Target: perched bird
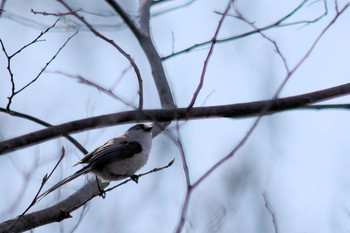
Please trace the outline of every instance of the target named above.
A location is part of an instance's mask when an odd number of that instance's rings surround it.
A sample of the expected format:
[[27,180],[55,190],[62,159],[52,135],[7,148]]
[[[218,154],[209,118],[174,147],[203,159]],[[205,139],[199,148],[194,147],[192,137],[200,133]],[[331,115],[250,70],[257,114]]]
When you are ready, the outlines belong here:
[[56,184],[38,197],[40,199],[65,184],[84,174],[91,172],[93,173],[103,181],[109,182],[110,181],[120,180],[126,178],[134,176],[135,172],[145,165],[148,159],[152,143],[152,126],[148,126],[143,124],[137,124],[129,129],[121,135],[106,142],[106,143],[87,154],[73,166],[80,164],[87,164],[86,166]]

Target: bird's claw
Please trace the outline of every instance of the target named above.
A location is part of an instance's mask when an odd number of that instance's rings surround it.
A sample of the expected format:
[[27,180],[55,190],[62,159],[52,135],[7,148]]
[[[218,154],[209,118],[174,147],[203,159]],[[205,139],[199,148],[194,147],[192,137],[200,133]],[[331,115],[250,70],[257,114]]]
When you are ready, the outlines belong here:
[[130,177],[132,181],[133,180],[137,185],[138,183],[139,176],[138,178],[138,176],[134,174],[135,175],[133,175]]
[[101,196],[104,200],[106,196],[106,192],[103,190],[99,190],[100,192],[99,196]]

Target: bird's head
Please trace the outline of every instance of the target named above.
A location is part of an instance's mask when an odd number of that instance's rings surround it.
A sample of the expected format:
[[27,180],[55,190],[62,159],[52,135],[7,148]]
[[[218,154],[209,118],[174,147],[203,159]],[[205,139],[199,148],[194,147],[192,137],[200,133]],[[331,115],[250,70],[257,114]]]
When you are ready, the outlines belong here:
[[127,130],[124,134],[127,137],[132,139],[139,140],[143,138],[152,137],[152,133],[151,132],[153,127],[152,125],[138,124],[137,124]]

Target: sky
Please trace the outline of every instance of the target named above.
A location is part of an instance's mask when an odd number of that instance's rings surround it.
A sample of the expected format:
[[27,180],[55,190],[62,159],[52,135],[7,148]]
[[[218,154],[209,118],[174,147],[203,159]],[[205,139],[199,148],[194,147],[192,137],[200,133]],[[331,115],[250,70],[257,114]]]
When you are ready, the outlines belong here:
[[[240,150],[213,173],[192,192],[183,232],[259,232],[310,233],[349,232],[350,188],[348,132],[350,128],[348,109],[335,110],[294,110],[263,117],[254,132]],[[138,105],[138,81],[127,60],[108,44],[83,27],[74,28],[78,20],[65,16],[38,42],[21,51],[11,61],[16,87],[21,88],[34,78],[70,36],[79,31],[66,45],[35,83],[13,98],[11,109],[57,124],[99,115],[132,110],[127,106],[102,92],[81,83],[70,77],[78,75],[116,93],[130,104]],[[203,87],[194,106],[211,106],[271,99],[287,75],[283,58],[291,71],[299,63],[335,15],[335,1],[326,1],[327,13],[316,22],[307,24],[292,24],[318,18],[325,13],[324,1],[308,1],[299,11],[285,22],[291,25],[264,30],[264,37],[258,33],[244,38],[216,44],[207,68]],[[138,184],[130,183],[108,193],[106,199],[96,198],[89,202],[83,214],[81,209],[74,212],[71,219],[38,228],[34,232],[155,232],[174,232],[178,224],[186,193],[185,177],[179,150],[165,133],[154,138],[152,151],[148,162],[141,172],[165,165],[175,157],[175,164],[166,170],[143,177]],[[59,138],[0,156],[0,222],[11,219],[24,211],[34,197],[44,175],[51,170],[59,157],[62,145],[66,150],[66,155],[46,188],[77,170],[71,166],[83,155],[65,139]],[[213,38],[228,1],[203,1],[197,1],[176,10],[166,11],[189,1],[167,1],[152,7],[151,36],[159,55],[166,56]],[[350,49],[348,28],[350,9],[347,9],[325,33],[309,55],[291,76],[278,96],[285,97],[320,90],[349,82]],[[228,119],[221,118],[180,121],[180,135],[189,168],[190,179],[193,183],[217,162],[235,148],[246,134],[256,118]],[[131,55],[141,72],[145,92],[144,109],[159,109],[160,102],[147,59],[134,36],[104,1],[66,1],[75,9],[83,9],[84,17],[95,25],[97,30],[112,39]],[[0,37],[10,55],[31,41],[56,21],[59,17],[34,14],[30,10],[55,13],[67,11],[56,1],[29,0],[6,1],[5,11],[0,19]],[[208,45],[168,59],[163,64],[177,107],[187,107],[198,84],[209,49]],[[246,19],[260,29],[273,24],[294,10],[302,1],[259,0],[252,3],[245,1],[235,1],[235,6]],[[72,135],[89,151],[126,130],[132,123],[80,132]],[[35,123],[0,113],[0,140],[10,139],[44,128]],[[225,38],[253,30],[251,25],[232,16],[236,14],[232,7],[221,28],[218,38]],[[6,108],[12,90],[5,53],[0,50],[0,107]],[[63,199],[83,185],[91,175],[68,184],[33,207],[32,211],[44,208]],[[124,9],[136,20],[138,15],[138,1],[121,1]],[[344,96],[323,103],[348,103],[349,97]],[[174,121],[168,129],[176,135]],[[339,10],[349,2],[338,1]],[[278,54],[272,40],[278,47]]]

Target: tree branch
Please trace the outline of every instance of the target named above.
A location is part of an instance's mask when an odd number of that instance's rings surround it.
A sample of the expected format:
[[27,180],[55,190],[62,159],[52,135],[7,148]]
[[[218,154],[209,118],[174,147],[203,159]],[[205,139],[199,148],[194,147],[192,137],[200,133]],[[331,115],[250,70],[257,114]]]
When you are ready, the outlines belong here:
[[[71,213],[75,210],[81,207],[93,198],[97,196],[100,196],[101,192],[98,186],[95,179],[91,179],[89,182],[76,192],[64,200],[48,208],[27,214],[4,222],[0,224],[0,232],[7,232],[11,227],[11,233],[18,232],[22,232],[28,230],[51,223],[55,222],[59,222],[63,220],[71,217]],[[175,158],[163,167],[155,168],[150,171],[136,175],[138,179],[139,178],[154,173],[159,172],[173,165]],[[116,188],[129,182],[134,179],[129,178],[118,184],[104,191],[109,192]],[[99,187],[102,189],[106,188],[110,183],[106,182],[104,183],[100,182]]]
[[[309,0],[304,0],[295,8],[289,13],[285,16],[273,23],[269,25],[250,31],[234,36],[227,37],[225,38],[215,40],[217,44],[222,43],[233,41],[238,39],[242,39],[249,36],[265,31],[271,29],[302,24],[307,24],[314,23],[318,21],[328,14],[328,12],[327,5],[324,0],[324,12],[319,16],[312,20],[303,21],[299,21],[288,23],[283,23],[286,21],[292,16],[300,10]],[[204,46],[209,45],[214,41],[212,40],[213,39],[198,43],[187,48],[173,53],[169,55],[162,57],[163,62],[164,61],[170,58],[186,53]]]
[[214,48],[221,28],[223,24],[224,20],[228,13],[231,7],[231,4],[233,4],[234,0],[230,0],[226,7],[226,8],[220,20],[216,29],[208,52],[205,60],[203,66],[200,78],[200,80],[195,91],[194,90],[193,96],[187,108],[190,110],[194,105],[201,90],[203,86],[204,82],[204,80],[207,68],[209,64],[209,61],[213,52],[214,52]]
[[89,28],[92,33],[103,40],[110,44],[120,52],[129,62],[133,68],[137,78],[139,86],[139,92],[138,90],[139,98],[139,109],[143,109],[143,82],[140,71],[138,67],[135,62],[129,54],[125,51],[116,43],[111,39],[108,38],[99,32],[82,16],[81,16],[70,7],[66,2],[62,0],[58,0],[58,2],[62,4],[65,7],[71,12],[72,12],[72,15],[79,19],[85,26]]
[[[29,120],[38,124],[42,125],[46,127],[49,127],[54,126],[40,119],[23,113],[17,112],[12,110],[9,112],[4,108],[0,108],[0,112],[11,115],[12,116],[21,118]],[[61,136],[65,137],[68,140],[77,148],[84,154],[87,154],[88,152],[78,141],[69,135],[67,134]]]
[[155,48],[150,37],[149,26],[149,13],[151,5],[151,1],[147,0],[143,1],[142,4],[140,16],[141,16],[140,20],[142,28],[142,34],[140,29],[136,27],[135,23],[131,20],[125,11],[120,7],[118,3],[113,0],[105,0],[123,19],[135,36],[139,42],[141,47],[145,53],[151,68],[154,81],[157,88],[158,93],[160,100],[162,108],[170,109],[171,108],[175,108],[175,106],[171,91],[163,68],[161,58]]
[[[290,97],[277,99],[235,104],[217,106],[199,107],[192,108],[189,112],[187,108],[167,109],[145,110],[138,110],[109,114],[73,121],[54,126],[15,138],[0,142],[0,154],[6,153],[28,146],[32,145],[70,133],[79,132],[96,128],[141,121],[147,121],[168,122],[172,120],[184,120],[222,117],[231,118],[242,118],[256,116],[260,114],[264,111],[264,115],[268,115],[274,113],[303,107],[308,105],[349,94],[350,94],[350,83],[318,91]],[[269,108],[265,109],[267,105]]]

